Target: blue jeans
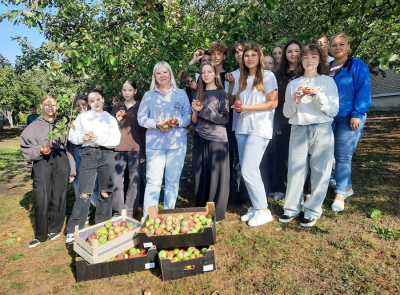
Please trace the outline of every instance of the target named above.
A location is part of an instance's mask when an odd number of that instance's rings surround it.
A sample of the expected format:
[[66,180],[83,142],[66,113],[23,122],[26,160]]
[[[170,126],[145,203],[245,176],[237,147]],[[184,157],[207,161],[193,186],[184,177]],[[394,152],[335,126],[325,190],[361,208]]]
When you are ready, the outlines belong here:
[[[78,145],[74,145],[73,150],[74,154],[73,154],[75,162],[76,168],[76,176],[73,182],[74,191],[75,191],[76,198],[80,198],[79,189],[79,172],[81,160],[82,151],[82,147]],[[96,179],[94,188],[93,193],[90,197],[90,200],[93,206],[96,206],[97,197],[98,195],[97,179]]]
[[269,141],[270,140],[259,136],[245,134],[236,134],[237,143],[238,145],[239,159],[241,167],[241,173],[247,188],[254,209],[263,209],[268,207],[267,198],[260,170],[260,164]]
[[346,187],[352,187],[351,176],[351,163],[353,154],[360,139],[362,135],[366,119],[366,115],[360,121],[360,127],[355,131],[350,130],[350,123],[351,117],[335,118],[332,124],[332,129],[334,133],[335,143],[334,155],[335,157],[335,168],[336,186],[335,193],[344,195],[346,191]]
[[164,202],[164,209],[174,209],[179,189],[179,182],[185,158],[187,146],[185,145],[177,149],[154,149],[146,148],[146,184],[143,209],[143,217],[147,217],[148,208],[151,206],[158,206],[164,171],[165,169],[165,179]]

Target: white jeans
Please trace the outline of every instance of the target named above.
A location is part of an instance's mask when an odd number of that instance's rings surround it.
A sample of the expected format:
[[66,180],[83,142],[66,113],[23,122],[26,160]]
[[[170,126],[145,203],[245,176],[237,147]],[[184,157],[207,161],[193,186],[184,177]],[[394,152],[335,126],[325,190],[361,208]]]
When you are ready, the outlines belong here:
[[187,146],[185,145],[177,149],[154,149],[146,148],[146,184],[143,209],[143,217],[147,217],[148,206],[158,206],[164,171],[165,169],[165,179],[164,202],[164,209],[174,209],[179,189],[179,182],[185,158]]
[[307,176],[307,172],[310,165],[311,177],[311,197],[307,199],[303,206],[305,218],[320,218],[322,211],[322,204],[326,196],[330,178],[334,148],[334,138],[332,130],[331,123],[320,123],[322,124],[303,125],[292,125],[289,147],[288,174],[288,182],[284,207],[284,214],[291,216],[297,216],[301,210],[301,204],[303,197],[303,187]]

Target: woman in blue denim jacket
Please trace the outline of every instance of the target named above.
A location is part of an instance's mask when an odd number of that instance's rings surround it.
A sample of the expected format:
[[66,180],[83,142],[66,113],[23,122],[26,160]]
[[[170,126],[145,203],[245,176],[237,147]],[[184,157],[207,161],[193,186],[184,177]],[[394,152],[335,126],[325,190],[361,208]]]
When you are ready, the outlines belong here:
[[344,210],[344,200],[353,194],[351,178],[351,164],[352,156],[361,137],[366,119],[366,114],[371,103],[370,73],[366,64],[359,59],[348,57],[348,53],[350,49],[350,44],[349,37],[343,33],[339,33],[332,36],[330,49],[335,61],[331,62],[331,67],[329,75],[334,79],[337,85],[339,94],[339,112],[334,119],[332,126],[335,138],[335,179],[336,177],[335,199],[331,209],[338,212]]
[[[138,111],[138,124],[147,129],[146,136],[146,185],[143,210],[143,217],[147,217],[147,211],[149,206],[158,206],[161,186],[165,169],[164,209],[174,209],[177,197],[180,177],[184,162],[187,146],[187,132],[184,127],[188,126],[191,121],[191,107],[186,93],[183,89],[178,89],[170,65],[165,62],[159,62],[154,66],[151,86],[149,91],[144,95]],[[176,122],[171,122],[171,119],[176,119]]]

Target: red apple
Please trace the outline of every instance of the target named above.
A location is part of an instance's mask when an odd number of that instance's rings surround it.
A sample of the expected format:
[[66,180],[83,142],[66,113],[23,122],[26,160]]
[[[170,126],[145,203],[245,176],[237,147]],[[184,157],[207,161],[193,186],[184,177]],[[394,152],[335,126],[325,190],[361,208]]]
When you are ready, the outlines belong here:
[[203,50],[198,50],[198,51],[200,55],[204,55],[205,51]]
[[40,151],[41,151],[41,152],[46,154],[50,152],[50,147],[46,146],[45,146],[43,147],[42,147]]
[[177,125],[178,122],[177,119],[171,118],[169,120],[169,124],[173,125],[173,126]]
[[127,222],[126,221],[122,221],[120,224],[120,226],[127,227]]
[[114,227],[120,226],[120,223],[118,222],[114,222],[112,223]]
[[153,293],[150,289],[146,289],[143,294],[146,295],[153,295]]
[[124,260],[125,259],[125,255],[124,254],[120,254],[117,256],[117,260]]
[[168,130],[169,128],[169,127],[165,121],[165,124],[162,125],[162,129],[164,130]]
[[96,234],[92,234],[88,236],[88,242],[91,243],[92,239],[97,239],[97,235]]
[[241,100],[236,100],[235,102],[235,106],[240,108],[241,106],[242,108],[242,104]]
[[163,229],[162,228],[159,228],[155,229],[155,235],[160,236],[162,235],[163,231]]
[[202,106],[202,102],[198,100],[197,101],[196,99],[195,104],[197,107],[201,107]]
[[306,95],[310,94],[310,89],[307,87],[306,87],[302,89],[303,94],[307,94]]
[[187,83],[190,84],[193,80],[193,78],[191,77],[187,77]]
[[125,110],[121,110],[120,112],[120,116],[124,117],[126,114]]

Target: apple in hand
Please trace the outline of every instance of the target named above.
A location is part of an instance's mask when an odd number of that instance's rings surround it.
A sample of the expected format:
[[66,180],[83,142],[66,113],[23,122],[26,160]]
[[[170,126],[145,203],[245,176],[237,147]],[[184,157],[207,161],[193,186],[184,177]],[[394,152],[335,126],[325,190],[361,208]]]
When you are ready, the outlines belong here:
[[120,116],[123,117],[126,115],[126,111],[124,110],[120,110]]
[[235,106],[239,108],[242,107],[242,103],[241,100],[236,100],[235,102]]
[[196,100],[195,103],[195,104],[197,107],[201,107],[202,106],[202,102],[200,100]]
[[302,89],[303,94],[307,95],[310,94],[310,89],[307,87],[306,87]]
[[169,127],[166,121],[163,121],[162,123],[161,121],[162,129],[166,131],[170,128]]
[[45,146],[41,148],[40,151],[41,153],[48,154],[50,151],[50,147],[46,146]]
[[176,126],[178,122],[177,119],[171,118],[169,120],[169,124],[173,126]]
[[203,56],[205,52],[204,50],[198,50],[199,54]]
[[191,77],[187,77],[187,81],[189,85],[193,80],[193,78]]
[[88,133],[91,137],[92,136],[94,135],[93,131],[89,131]]

